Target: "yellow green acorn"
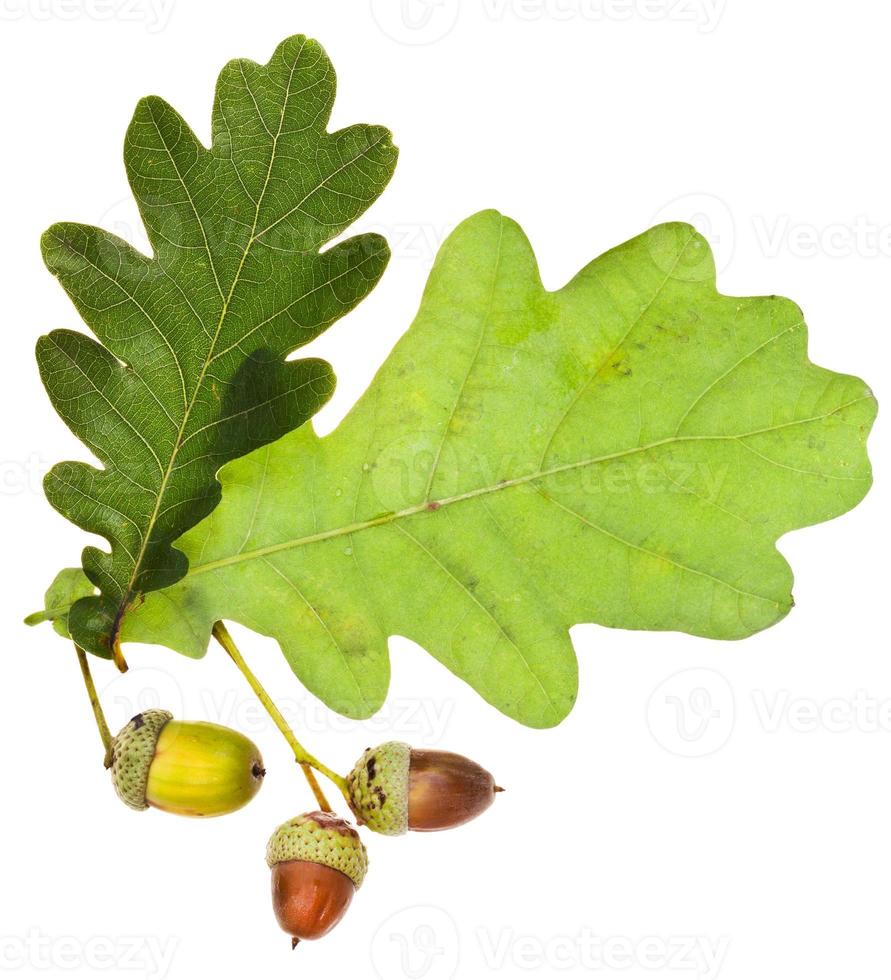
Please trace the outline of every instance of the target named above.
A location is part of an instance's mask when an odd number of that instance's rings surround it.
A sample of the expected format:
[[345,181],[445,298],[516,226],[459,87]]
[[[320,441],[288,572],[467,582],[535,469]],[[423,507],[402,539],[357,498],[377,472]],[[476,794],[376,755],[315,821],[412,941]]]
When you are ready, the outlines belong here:
[[365,752],[347,778],[352,809],[359,823],[380,834],[394,836],[413,831],[436,831],[454,828],[472,820],[491,806],[496,794],[502,791],[490,773],[468,758],[451,752],[415,749],[402,742],[389,742]]
[[292,948],[303,940],[313,940],[323,937],[341,921],[356,892],[361,886],[367,871],[367,852],[356,830],[333,813],[314,811],[299,816],[281,825],[272,835],[267,848],[267,863],[272,871],[272,889],[274,912],[281,928],[292,937]]
[[120,799],[133,809],[144,810],[152,807],[183,816],[218,816],[236,811],[251,801],[261,787],[266,772],[257,746],[242,734],[226,727],[204,722],[179,722],[167,711],[153,709],[138,714],[125,726],[113,741],[110,767],[114,786]]

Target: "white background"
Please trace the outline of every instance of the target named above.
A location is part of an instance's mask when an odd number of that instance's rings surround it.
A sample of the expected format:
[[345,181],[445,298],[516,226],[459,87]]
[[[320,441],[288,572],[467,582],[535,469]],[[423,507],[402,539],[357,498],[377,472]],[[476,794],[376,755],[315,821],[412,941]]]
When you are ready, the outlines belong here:
[[179,715],[234,724],[261,743],[271,775],[253,806],[225,820],[197,822],[127,811],[112,794],[71,648],[48,629],[20,626],[59,566],[75,564],[86,537],[54,513],[40,494],[39,479],[53,461],[85,455],[48,406],[33,361],[33,342],[47,328],[79,326],[75,311],[39,261],[38,235],[57,218],[98,223],[141,242],[121,163],[123,133],[138,97],[153,92],[169,99],[207,140],[215,75],[231,56],[267,60],[279,40],[300,31],[323,41],[340,75],[334,125],[365,121],[388,124],[402,153],[394,182],[355,230],[383,230],[395,256],[373,296],[313,346],[336,366],[340,388],[319,419],[324,432],[342,417],[413,316],[437,243],[459,220],[482,207],[496,207],[522,222],[539,256],[546,285],[555,289],[591,258],[665,218],[691,219],[713,240],[727,294],[787,294],[805,308],[815,362],[867,378],[881,399],[888,385],[891,253],[887,61],[891,8],[874,0],[344,0],[213,0],[0,0],[0,90],[3,94],[3,194],[2,518],[5,558],[0,695],[0,971],[28,977],[345,977],[411,980],[593,976],[690,980],[876,980],[889,974],[891,683],[887,628],[887,429],[881,418],[871,441],[877,484],[862,506],[835,522],[790,535],[780,545],[796,571],[796,608],[782,624],[743,643],[724,644],[671,634],[631,634],[587,626],[573,630],[581,666],[581,697],[569,720],[554,732],[530,732],[502,717],[410,643],[394,642],[391,702],[374,723],[346,725],[302,691],[273,644],[238,629],[245,650],[311,748],[345,771],[365,746],[391,737],[470,753],[510,789],[484,819],[453,834],[369,841],[373,869],[346,920],[327,940],[291,953],[271,914],[263,847],[274,826],[312,804],[277,733],[267,724],[220,652],[194,664],[161,649],[133,648],[126,678],[102,662],[96,668],[114,728],[157,699]]

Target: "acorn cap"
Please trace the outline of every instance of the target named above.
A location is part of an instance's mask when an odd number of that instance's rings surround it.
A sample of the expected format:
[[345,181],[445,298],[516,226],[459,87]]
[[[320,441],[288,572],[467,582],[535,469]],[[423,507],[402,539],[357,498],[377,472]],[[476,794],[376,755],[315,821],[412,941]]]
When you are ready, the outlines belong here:
[[162,730],[173,717],[171,713],[163,710],[153,709],[138,714],[122,729],[113,742],[111,768],[114,787],[120,799],[131,808],[137,810],[147,810],[146,791],[150,768],[155,755],[157,743]]
[[409,826],[409,779],[412,749],[408,744],[400,742],[388,742],[365,752],[347,778],[353,810],[360,825],[367,825],[370,830],[383,835],[396,836],[407,833]]
[[267,863],[271,869],[282,863],[292,861],[307,861],[326,866],[342,873],[351,879],[357,890],[361,887],[367,871],[367,852],[356,830],[345,821],[333,814],[316,811],[301,815],[281,825],[272,835],[267,848]]

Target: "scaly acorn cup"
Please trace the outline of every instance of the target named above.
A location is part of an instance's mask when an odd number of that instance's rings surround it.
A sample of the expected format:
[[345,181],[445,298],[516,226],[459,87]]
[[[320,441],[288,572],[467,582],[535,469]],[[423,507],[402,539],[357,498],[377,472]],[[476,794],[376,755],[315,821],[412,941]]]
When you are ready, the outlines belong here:
[[115,790],[123,802],[133,809],[142,810],[152,807],[175,814],[199,817],[224,815],[238,810],[251,801],[261,787],[265,772],[261,755],[256,745],[237,731],[206,722],[179,722],[167,711],[152,709],[136,715],[114,739],[110,766]]
[[400,742],[390,742],[365,752],[347,778],[353,811],[359,823],[380,834],[398,836],[410,830],[423,832],[450,829],[466,823],[487,810],[500,790],[490,773],[468,758],[451,752],[418,750]]
[[281,928],[292,937],[292,949],[301,941],[319,939],[332,930],[341,920],[364,879],[367,869],[367,852],[356,830],[334,814],[315,811],[297,817],[280,826],[271,837],[267,850],[267,863],[272,871],[272,892],[275,915]]

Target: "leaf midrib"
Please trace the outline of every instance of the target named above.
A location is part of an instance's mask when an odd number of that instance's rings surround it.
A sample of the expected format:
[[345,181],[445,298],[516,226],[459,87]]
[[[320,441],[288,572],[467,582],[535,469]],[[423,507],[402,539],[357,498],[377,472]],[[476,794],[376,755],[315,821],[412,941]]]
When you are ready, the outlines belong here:
[[[240,258],[239,264],[227,295],[224,299],[217,325],[191,396],[186,406],[167,466],[158,489],[154,507],[146,526],[144,535],[132,570],[118,607],[111,633],[112,645],[116,646],[123,616],[133,595],[151,537],[159,516],[162,502],[180,450],[184,444],[184,434],[197,399],[214,356],[215,347],[218,341],[245,263],[255,241],[260,211],[269,183],[276,156],[278,141],[280,137],[291,92],[293,77],[303,49],[302,45],[292,64],[282,103],[278,129],[273,140],[267,172],[262,189],[255,204],[255,213],[249,238]],[[219,290],[219,282],[202,223],[185,183],[174,163],[178,177],[186,192],[204,238],[213,275]],[[164,140],[165,149],[171,154]]]
[[826,413],[742,433],[726,435],[671,436],[648,444],[581,461],[563,464],[437,500],[426,500],[397,511],[389,512],[367,520],[355,522],[297,538],[291,539],[200,564],[191,564],[189,575],[193,576],[290,550],[393,523],[427,511],[434,512],[442,508],[507,489],[530,484],[554,475],[604,463],[667,446],[687,443],[717,441],[741,441],[752,437],[827,419],[860,402],[871,400],[872,395],[862,395]]
[[[225,297],[218,321],[190,399],[184,409],[184,414],[175,439],[169,462],[163,473],[152,512],[145,528],[145,534],[131,574],[122,595],[112,631],[112,642],[116,645],[122,619],[136,590],[136,584],[151,537],[153,529],[161,513],[161,506],[180,451],[189,440],[185,434],[191,414],[211,364],[238,345],[232,345],[223,352],[217,353],[216,346],[247,259],[255,243],[272,228],[298,209],[325,184],[381,143],[383,137],[346,161],[312,188],[295,207],[260,231],[257,231],[261,209],[271,178],[289,100],[292,95],[292,81],[303,50],[301,46],[293,62],[285,89],[278,128],[275,134],[266,175],[255,205],[255,212],[250,234],[228,293]],[[203,235],[215,281],[217,276],[200,217],[190,197],[190,202]],[[188,191],[177,168],[177,174],[188,195]]]
[[[120,603],[112,634],[113,638],[117,637],[121,620],[135,591],[135,585],[155,525],[161,512],[161,505],[179,453],[194,433],[186,438],[185,433],[190,415],[209,369],[215,361],[238,345],[234,344],[218,354],[215,349],[233,297],[246,261],[253,246],[269,230],[300,208],[306,201],[329,181],[381,143],[383,137],[346,161],[336,170],[329,174],[306,194],[297,205],[270,225],[258,232],[256,228],[276,157],[277,147],[281,134],[288,102],[292,94],[291,83],[300,59],[301,47],[291,68],[281,112],[278,130],[273,138],[273,146],[265,180],[255,205],[255,214],[249,239],[244,249],[233,281],[222,307],[220,316],[192,395],[184,410],[184,417],[177,433],[168,466],[163,473],[153,511],[147,524],[140,551]],[[268,321],[264,321],[245,335],[249,335]],[[197,213],[193,206],[199,226],[203,228]],[[216,280],[216,272],[211,258],[211,266]],[[299,302],[304,296],[293,302]]]

